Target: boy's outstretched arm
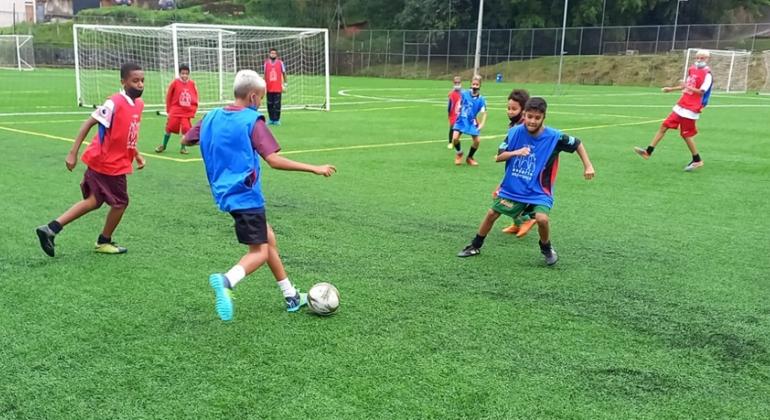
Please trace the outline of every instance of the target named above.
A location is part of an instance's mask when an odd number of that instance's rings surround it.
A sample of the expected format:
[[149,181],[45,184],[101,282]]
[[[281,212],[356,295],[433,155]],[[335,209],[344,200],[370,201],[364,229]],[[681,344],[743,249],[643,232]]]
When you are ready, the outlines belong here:
[[71,171],[75,168],[80,147],[82,143],[88,134],[91,128],[99,122],[92,116],[88,117],[81,126],[76,137],[73,145],[70,151],[65,159],[65,164],[68,170]]
[[189,146],[193,146],[198,145],[200,138],[200,134],[202,119],[201,119],[184,135],[181,141],[182,145]]
[[586,180],[591,180],[595,175],[595,171],[585,148],[581,142],[578,146],[576,151],[580,158],[584,166],[584,176]]
[[329,164],[317,166],[291,160],[282,156],[277,153],[272,153],[263,158],[272,168],[281,170],[310,172],[318,175],[322,175],[326,177],[333,175],[336,171],[336,167]]

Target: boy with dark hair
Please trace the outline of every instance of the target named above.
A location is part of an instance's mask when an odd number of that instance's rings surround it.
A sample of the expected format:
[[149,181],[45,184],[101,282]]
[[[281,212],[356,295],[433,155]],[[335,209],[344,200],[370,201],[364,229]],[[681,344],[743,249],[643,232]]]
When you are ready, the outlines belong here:
[[280,125],[282,93],[285,89],[287,80],[286,75],[286,69],[284,64],[278,56],[278,51],[274,48],[270,48],[268,57],[264,63],[264,72],[267,88],[267,104],[269,119],[268,124],[273,125]]
[[483,220],[475,237],[470,244],[458,253],[458,257],[468,257],[478,255],[486,237],[501,214],[515,218],[524,213],[534,212],[540,235],[540,249],[548,266],[557,263],[558,257],[550,241],[550,227],[548,215],[553,204],[553,186],[555,182],[559,153],[565,151],[570,153],[577,152],[584,166],[584,176],[588,181],[596,175],[587,153],[581,141],[573,137],[564,136],[557,130],[544,126],[547,107],[545,100],[539,97],[529,98],[524,108],[524,123],[509,130],[506,140],[501,146],[496,161],[505,163],[505,174],[497,197]]
[[107,254],[121,254],[127,252],[126,248],[118,245],[112,241],[112,235],[120,221],[129,203],[126,175],[133,172],[132,164],[135,159],[139,170],[145,166],[145,161],[136,147],[144,103],[140,98],[143,92],[144,82],[144,72],[138,64],[130,63],[121,65],[120,73],[122,88],[120,92],[113,94],[102,106],[98,107],[82,125],[72,147],[65,160],[66,167],[70,172],[75,168],[80,147],[93,126],[99,124],[98,131],[88,146],[81,159],[87,166],[81,186],[83,198],[63,214],[46,225],[39,226],[36,231],[41,247],[46,254],[53,257],[55,253],[54,237],[69,223],[98,208],[105,202],[110,206],[103,229],[96,242],[95,252]]
[[[198,106],[198,92],[194,81],[190,79],[190,69],[188,65],[182,64],[179,68],[179,77],[172,81],[167,90],[166,103],[167,122],[164,136],[162,144],[155,148],[155,153],[161,153],[165,151],[169,140],[172,133],[179,134],[183,137],[191,129],[191,121],[195,116]],[[180,149],[180,154],[188,154],[186,147],[183,143]]]
[[215,308],[221,320],[230,321],[234,314],[232,291],[236,284],[265,263],[269,266],[285,299],[287,311],[296,312],[307,302],[306,294],[299,292],[289,280],[279,255],[273,230],[267,222],[264,199],[261,188],[262,174],[260,167],[260,156],[274,169],[309,172],[328,177],[335,173],[336,167],[329,165],[314,166],[290,160],[279,155],[280,147],[265,123],[264,118],[257,110],[265,93],[265,81],[253,70],[241,70],[235,75],[233,104],[210,112],[184,137],[183,142],[189,146],[200,142],[201,152],[212,194],[220,210],[230,213],[235,222],[236,237],[240,243],[248,246],[248,252],[228,272],[211,274],[209,282],[215,293]]

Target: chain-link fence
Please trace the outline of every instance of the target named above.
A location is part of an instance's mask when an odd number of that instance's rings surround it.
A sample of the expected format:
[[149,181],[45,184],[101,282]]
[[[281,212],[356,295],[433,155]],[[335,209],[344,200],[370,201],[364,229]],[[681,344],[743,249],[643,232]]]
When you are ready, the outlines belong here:
[[[565,41],[565,56],[562,79],[564,83],[654,85],[679,79],[683,60],[681,50],[689,48],[732,49],[759,52],[770,49],[770,24],[718,24],[714,25],[678,25],[607,27],[567,27]],[[453,74],[470,75],[474,63],[476,30],[349,30],[330,33],[330,72],[336,75],[417,78],[446,78]],[[532,28],[528,29],[482,29],[481,74],[488,79],[500,74],[506,81],[554,83],[558,77],[559,52],[562,28]],[[35,38],[35,60],[38,66],[74,66],[71,23],[45,23],[45,39]],[[77,23],[117,24],[143,26],[161,26],[172,22],[166,21],[148,22],[116,21],[110,17],[92,16],[78,19]],[[767,79],[760,54],[755,54],[750,70],[750,89]],[[24,27],[18,32],[29,33],[29,27]]]

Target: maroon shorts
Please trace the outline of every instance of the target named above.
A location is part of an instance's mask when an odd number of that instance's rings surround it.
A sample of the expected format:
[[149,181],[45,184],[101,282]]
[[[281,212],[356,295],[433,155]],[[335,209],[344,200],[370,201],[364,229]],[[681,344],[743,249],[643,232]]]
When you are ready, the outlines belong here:
[[85,172],[81,187],[84,200],[93,194],[99,206],[105,202],[111,207],[123,208],[127,206],[129,202],[126,175],[120,175],[114,176],[102,174],[89,168]]
[[185,134],[190,130],[191,126],[191,118],[179,117],[175,117],[169,116],[167,120],[166,129],[166,133]]
[[687,138],[694,137],[698,132],[696,126],[696,120],[685,118],[679,115],[675,112],[672,112],[663,123],[663,127],[664,126],[670,129],[680,128],[680,133],[683,138]]

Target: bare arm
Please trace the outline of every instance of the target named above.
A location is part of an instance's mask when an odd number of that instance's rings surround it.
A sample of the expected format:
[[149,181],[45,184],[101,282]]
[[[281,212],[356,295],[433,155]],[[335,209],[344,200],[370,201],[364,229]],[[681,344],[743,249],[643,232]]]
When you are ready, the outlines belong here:
[[663,87],[662,90],[665,94],[666,93],[674,91],[679,91],[685,88],[685,85],[682,83],[679,84],[674,86],[671,86]]
[[332,175],[336,172],[336,167],[331,165],[325,165],[317,166],[291,160],[279,155],[278,153],[273,153],[263,158],[272,168],[281,170],[309,172],[317,175],[321,175],[328,177]]
[[479,121],[478,128],[479,130],[483,129],[484,126],[487,118],[487,112],[482,112],[480,113],[479,114]]
[[586,180],[591,180],[595,175],[595,171],[590,160],[587,152],[582,142],[578,146],[576,151],[580,158],[584,166],[584,176]]
[[529,155],[530,151],[529,147],[523,147],[513,151],[504,151],[497,154],[495,161],[498,162],[503,162],[508,160],[516,156],[525,156]]
[[200,138],[200,134],[202,119],[201,119],[182,137],[181,143],[186,146],[193,146],[198,145]]
[[89,115],[89,118],[82,124],[74,141],[74,143],[70,151],[65,159],[65,164],[68,170],[71,171],[75,168],[80,147],[88,134],[92,127],[98,123],[96,119]]

